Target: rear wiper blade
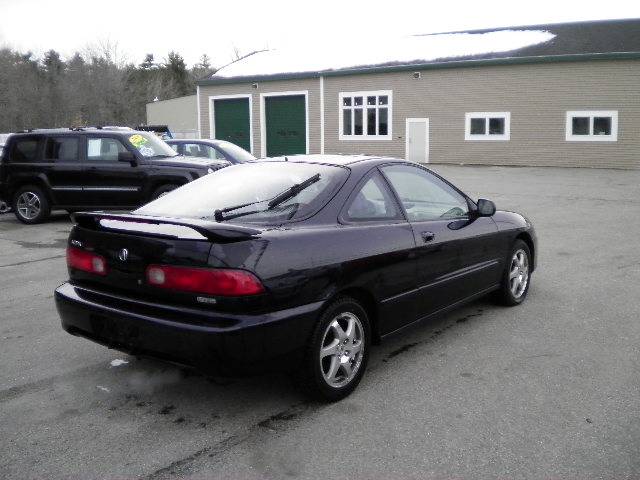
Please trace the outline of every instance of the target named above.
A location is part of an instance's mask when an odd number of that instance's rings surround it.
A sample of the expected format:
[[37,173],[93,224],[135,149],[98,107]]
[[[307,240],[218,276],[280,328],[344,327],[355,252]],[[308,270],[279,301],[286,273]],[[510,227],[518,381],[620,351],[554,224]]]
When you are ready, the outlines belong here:
[[[266,210],[270,210],[299,194],[302,191],[320,180],[320,174],[318,173],[306,180],[293,186],[276,196],[268,202]],[[217,222],[239,217],[262,212],[260,210],[255,210],[227,216],[224,214],[255,204],[262,203],[266,200],[262,200],[222,209],[218,209],[214,211],[214,217]]]
[[278,195],[271,200],[268,204],[268,209],[271,209],[280,204],[296,196],[302,191],[320,180],[320,173],[318,173],[306,180],[298,184],[296,184],[291,187],[286,191]]

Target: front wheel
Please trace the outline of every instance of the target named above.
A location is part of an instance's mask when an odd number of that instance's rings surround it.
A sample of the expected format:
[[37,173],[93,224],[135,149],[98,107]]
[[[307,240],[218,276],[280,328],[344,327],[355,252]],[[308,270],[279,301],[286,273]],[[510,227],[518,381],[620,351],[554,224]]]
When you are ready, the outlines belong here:
[[368,360],[371,334],[368,318],[364,309],[354,300],[344,296],[331,304],[320,318],[308,345],[303,365],[298,373],[300,386],[311,396],[322,401],[337,401],[347,396],[356,388],[364,374]]
[[18,220],[26,224],[35,224],[43,222],[49,217],[50,211],[50,204],[45,194],[39,187],[33,186],[26,186],[19,189],[14,196],[13,205],[14,212]]
[[531,254],[528,245],[523,241],[518,239],[514,243],[507,258],[507,267],[504,272],[500,290],[498,292],[498,298],[501,303],[508,306],[513,306],[521,304],[525,299],[529,290],[531,275]]

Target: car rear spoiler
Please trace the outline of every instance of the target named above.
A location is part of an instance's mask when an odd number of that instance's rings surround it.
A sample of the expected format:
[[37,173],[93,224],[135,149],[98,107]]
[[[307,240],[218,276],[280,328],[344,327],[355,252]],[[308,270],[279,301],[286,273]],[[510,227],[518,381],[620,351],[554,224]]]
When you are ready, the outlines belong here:
[[71,215],[72,220],[81,227],[96,230],[105,230],[145,234],[156,236],[190,239],[206,239],[214,241],[234,241],[245,240],[258,237],[262,232],[258,229],[244,226],[197,219],[191,219],[147,216],[128,214],[114,214],[99,212],[78,212]]

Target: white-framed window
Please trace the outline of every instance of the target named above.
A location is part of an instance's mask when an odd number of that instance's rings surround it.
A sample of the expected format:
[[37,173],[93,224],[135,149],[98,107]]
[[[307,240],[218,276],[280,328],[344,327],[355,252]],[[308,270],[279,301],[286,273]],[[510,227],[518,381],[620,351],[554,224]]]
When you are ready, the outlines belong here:
[[506,141],[510,140],[510,112],[469,112],[465,114],[465,140],[472,141],[478,140],[483,141]]
[[617,141],[618,131],[618,111],[567,111],[566,116],[566,141]]
[[392,136],[392,90],[383,90],[381,91],[341,92],[339,96],[339,140],[391,140]]

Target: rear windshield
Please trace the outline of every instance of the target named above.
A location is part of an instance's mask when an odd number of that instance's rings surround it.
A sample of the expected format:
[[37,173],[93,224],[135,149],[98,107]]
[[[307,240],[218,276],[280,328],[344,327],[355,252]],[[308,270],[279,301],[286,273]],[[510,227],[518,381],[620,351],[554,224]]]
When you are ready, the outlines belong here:
[[[348,169],[341,167],[304,163],[282,162],[257,162],[234,165],[214,172],[169,193],[138,209],[134,213],[143,215],[197,218],[214,220],[216,210],[220,210],[218,221],[237,223],[257,223],[268,224],[279,223],[306,217],[321,209],[341,186],[348,176]],[[269,202],[275,199],[293,186],[305,182],[308,186],[291,197],[269,207]]]

